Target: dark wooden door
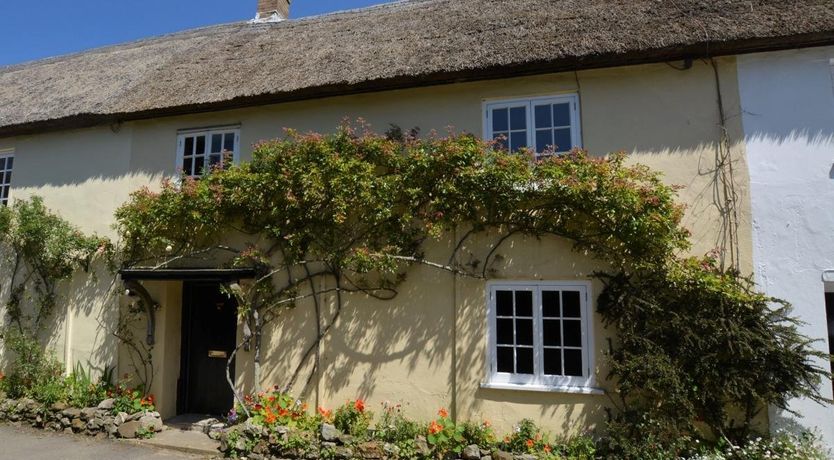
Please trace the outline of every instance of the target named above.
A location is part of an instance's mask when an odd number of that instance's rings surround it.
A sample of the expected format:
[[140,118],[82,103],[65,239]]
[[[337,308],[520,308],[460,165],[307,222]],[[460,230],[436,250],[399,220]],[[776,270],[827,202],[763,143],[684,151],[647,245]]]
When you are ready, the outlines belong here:
[[[219,282],[186,282],[183,287],[182,360],[178,400],[178,412],[217,415],[225,415],[233,405],[233,393],[226,379],[226,363],[236,344],[237,317],[236,302],[221,292]],[[231,374],[234,379],[234,367],[232,366]]]

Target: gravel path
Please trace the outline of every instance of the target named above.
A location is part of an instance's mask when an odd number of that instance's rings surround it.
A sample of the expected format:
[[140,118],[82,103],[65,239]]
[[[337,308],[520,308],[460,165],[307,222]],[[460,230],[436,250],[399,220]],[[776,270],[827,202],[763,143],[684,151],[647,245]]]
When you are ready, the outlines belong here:
[[178,452],[160,450],[119,441],[109,440],[99,440],[83,436],[73,435],[68,435],[22,427],[0,424],[0,459],[61,460],[104,460],[108,459],[129,460],[179,460],[203,458]]

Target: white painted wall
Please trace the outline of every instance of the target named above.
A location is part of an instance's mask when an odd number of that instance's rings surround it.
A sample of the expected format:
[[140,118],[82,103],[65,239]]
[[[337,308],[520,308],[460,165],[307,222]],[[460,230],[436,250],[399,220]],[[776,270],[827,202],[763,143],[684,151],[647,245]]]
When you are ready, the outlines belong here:
[[[819,340],[818,349],[828,352],[827,330],[822,272],[834,268],[834,86],[831,60],[834,56],[834,46],[740,56],[737,62],[744,132],[747,144],[747,157],[750,173],[753,226],[754,266],[757,281],[769,294],[792,302],[799,317],[806,322],[802,332]],[[834,447],[834,407],[820,405],[808,400],[794,400],[790,407],[803,415],[800,419],[771,409],[771,428],[816,429],[830,447]],[[831,384],[825,381],[822,386],[823,394],[831,398]]]

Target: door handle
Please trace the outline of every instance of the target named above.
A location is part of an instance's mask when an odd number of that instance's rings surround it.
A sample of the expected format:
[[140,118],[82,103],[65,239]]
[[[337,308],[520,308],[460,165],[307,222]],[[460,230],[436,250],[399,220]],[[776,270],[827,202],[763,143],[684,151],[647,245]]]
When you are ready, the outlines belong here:
[[208,353],[208,357],[211,358],[220,358],[224,359],[228,357],[228,353],[224,351],[220,350],[209,350]]

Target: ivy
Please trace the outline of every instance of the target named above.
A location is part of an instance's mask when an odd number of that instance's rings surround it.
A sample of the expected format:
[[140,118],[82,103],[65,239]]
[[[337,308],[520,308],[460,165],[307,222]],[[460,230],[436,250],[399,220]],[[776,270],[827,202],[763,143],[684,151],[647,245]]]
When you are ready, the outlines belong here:
[[[609,425],[614,443],[697,435],[700,422],[714,435],[727,437],[750,430],[756,414],[769,404],[785,408],[788,399],[799,395],[821,400],[815,384],[826,373],[812,361],[817,357],[808,339],[799,334],[787,305],[758,293],[752,283],[737,272],[720,269],[712,259],[686,259],[689,233],[681,226],[683,207],[676,203],[676,188],[663,183],[659,174],[644,166],[627,164],[624,153],[595,157],[581,150],[537,160],[526,154],[506,154],[468,134],[420,139],[402,132],[386,137],[345,125],[332,135],[288,133],[285,138],[257,144],[251,162],[212,172],[199,180],[188,178],[137,191],[116,214],[129,265],[159,268],[206,258],[222,265],[256,267],[258,275],[253,284],[228,286],[228,293],[237,297],[247,333],[238,347],[255,344],[255,381],[259,381],[260,337],[263,327],[301,299],[312,298],[320,319],[319,295],[332,292],[338,300],[334,318],[316,325],[319,341],[338,317],[344,293],[358,292],[384,299],[393,298],[412,265],[422,264],[464,276],[486,279],[495,276],[503,243],[515,235],[572,240],[575,250],[605,262],[609,270],[599,275],[607,283],[598,303],[605,322],[616,334],[610,349],[611,378],[618,383],[621,407]],[[423,252],[425,241],[457,236],[448,260],[427,260]],[[293,385],[300,369],[312,355],[317,360],[318,341],[309,348],[286,387]],[[477,234],[495,237],[487,244],[475,244]],[[652,433],[641,434],[642,427],[656,427]]]

